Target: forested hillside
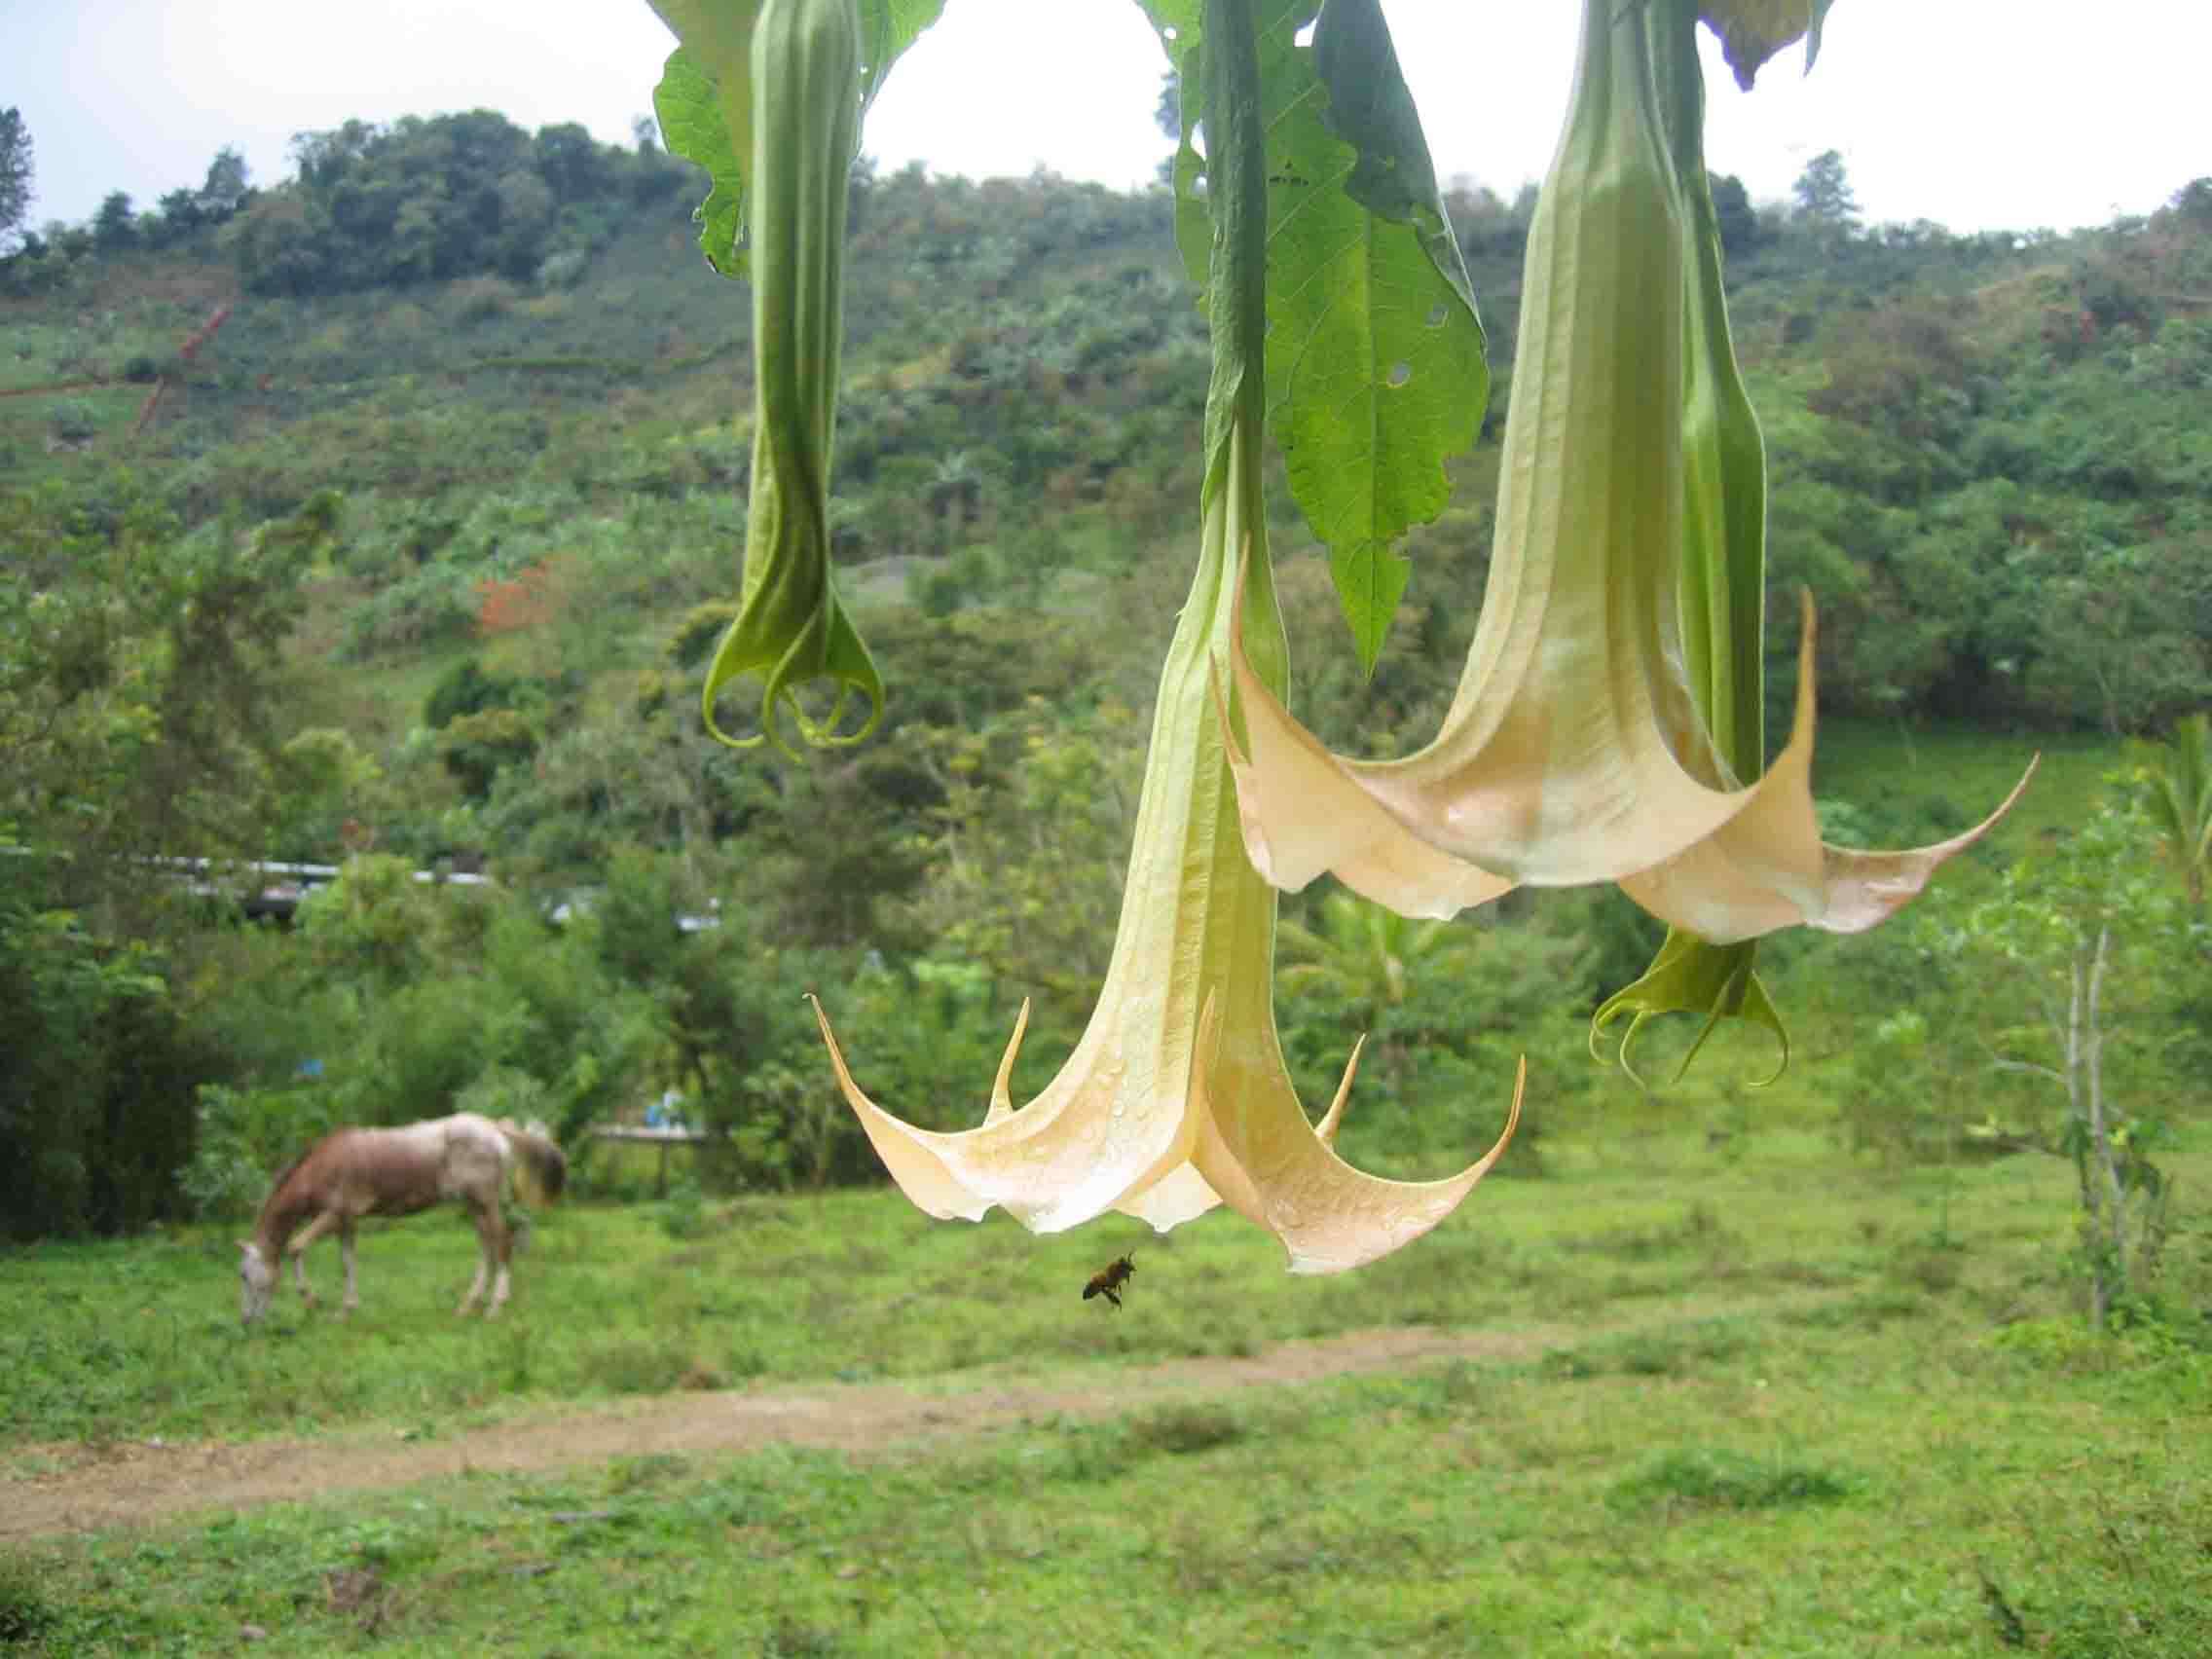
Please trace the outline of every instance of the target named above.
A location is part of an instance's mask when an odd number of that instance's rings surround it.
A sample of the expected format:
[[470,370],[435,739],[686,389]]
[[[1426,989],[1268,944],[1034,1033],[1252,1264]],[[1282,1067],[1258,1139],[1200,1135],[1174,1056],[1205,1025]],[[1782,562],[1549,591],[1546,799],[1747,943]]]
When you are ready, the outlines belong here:
[[[293,179],[256,192],[218,156],[206,188],[32,238],[0,270],[0,1035],[21,1082],[0,1115],[0,1227],[26,1235],[232,1205],[305,1126],[476,1107],[581,1127],[674,1088],[731,1136],[718,1173],[760,1181],[852,1179],[873,1164],[823,1073],[801,988],[837,1000],[872,1091],[940,1127],[972,1122],[1019,1000],[1038,999],[1019,1082],[1044,1077],[1080,1025],[1110,941],[1153,677],[1188,570],[1208,348],[1161,192],[1125,196],[1047,176],[980,183],[862,168],[852,195],[845,385],[837,430],[836,557],[891,687],[887,721],[867,745],[802,763],[716,746],[698,718],[700,668],[733,611],[750,439],[749,299],[698,256],[690,167],[484,112],[314,135]],[[2161,734],[2212,679],[2212,179],[2150,218],[2065,237],[1861,226],[1839,174],[1809,176],[1794,206],[1754,208],[1720,181],[1738,343],[1772,451],[1772,609],[1818,599],[1825,753],[1860,763],[1835,821],[1864,844],[1960,829],[2027,748],[2057,754],[2027,825],[2064,824],[2119,738]],[[1592,1001],[1641,969],[1654,936],[1622,901],[1572,893],[1514,905],[1507,925],[1419,935],[1439,969],[1407,992],[1368,959],[1418,948],[1318,891],[1292,903],[1282,1024],[1310,1096],[1322,1097],[1354,1032],[1379,1032],[1359,1126],[1377,1166],[1426,1169],[1479,1133],[1438,1102],[1493,1101],[1512,1051],[1565,1031],[1540,1079],[1560,1102],[1597,1087],[1573,1051]],[[1456,464],[1453,506],[1413,535],[1410,599],[1373,681],[1360,677],[1315,545],[1274,492],[1297,704],[1339,745],[1399,753],[1436,729],[1479,608],[1530,191],[1511,202],[1470,184],[1451,198],[1498,371],[1483,444]],[[180,856],[347,864],[289,931],[246,927],[156,861]],[[1868,748],[1885,734],[1963,758],[1880,788]],[[1797,987],[1819,1009],[1912,956],[1900,942]],[[1775,628],[1773,697],[1794,685],[1794,632]],[[415,869],[489,871],[483,887],[416,883]]]

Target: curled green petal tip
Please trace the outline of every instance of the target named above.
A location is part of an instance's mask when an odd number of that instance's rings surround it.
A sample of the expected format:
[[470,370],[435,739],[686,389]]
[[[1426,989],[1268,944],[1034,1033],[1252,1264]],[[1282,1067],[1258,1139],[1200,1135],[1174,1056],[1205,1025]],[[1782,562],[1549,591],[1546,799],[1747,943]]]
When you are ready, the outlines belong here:
[[[842,747],[862,742],[877,728],[884,711],[884,684],[869,653],[830,585],[825,568],[819,598],[788,607],[774,604],[768,584],[751,597],[717,647],[702,687],[702,714],[708,729],[717,739],[734,748],[753,748],[764,741],[796,756],[777,717],[787,717],[800,743],[814,747]],[[754,675],[761,680],[758,733],[733,736],[717,721],[716,705],[723,685]],[[826,716],[811,718],[799,704],[799,688],[823,680],[832,682],[835,695]],[[866,719],[855,729],[842,729],[856,693],[867,703]]]
[[1751,1087],[1765,1087],[1778,1080],[1788,1065],[1788,1034],[1754,968],[1756,940],[1716,945],[1679,930],[1672,930],[1644,976],[1606,999],[1592,1016],[1589,1038],[1592,1056],[1604,1060],[1599,1045],[1608,1026],[1625,1014],[1632,1016],[1616,1056],[1624,1071],[1641,1084],[1630,1058],[1636,1036],[1647,1020],[1665,1014],[1703,1014],[1706,1020],[1675,1073],[1678,1082],[1722,1018],[1738,1018],[1765,1027],[1775,1035],[1782,1052],[1774,1072]]

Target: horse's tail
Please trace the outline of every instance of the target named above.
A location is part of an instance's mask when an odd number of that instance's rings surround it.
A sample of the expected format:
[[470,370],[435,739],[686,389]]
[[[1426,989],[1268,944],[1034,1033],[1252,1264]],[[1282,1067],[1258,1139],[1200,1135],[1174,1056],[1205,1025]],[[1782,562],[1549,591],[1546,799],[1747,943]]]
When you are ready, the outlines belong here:
[[503,1137],[516,1154],[515,1176],[518,1193],[524,1203],[533,1207],[556,1201],[566,1186],[567,1159],[559,1145],[534,1127],[525,1127],[505,1119],[497,1124]]

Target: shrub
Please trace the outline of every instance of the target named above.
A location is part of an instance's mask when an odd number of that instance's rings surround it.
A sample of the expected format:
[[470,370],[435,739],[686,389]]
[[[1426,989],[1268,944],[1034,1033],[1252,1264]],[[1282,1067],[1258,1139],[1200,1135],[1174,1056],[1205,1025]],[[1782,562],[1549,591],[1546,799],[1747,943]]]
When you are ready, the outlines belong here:
[[195,1219],[217,1220],[254,1215],[278,1168],[337,1124],[329,1097],[318,1088],[242,1089],[205,1084],[198,1091],[198,1130],[194,1154],[179,1175],[179,1187]]
[[456,282],[451,291],[452,310],[458,320],[465,324],[481,323],[506,314],[518,297],[517,289],[510,282],[496,276],[477,276]]
[[535,277],[538,288],[548,290],[572,288],[579,283],[589,262],[589,254],[579,249],[562,249],[545,258],[537,267]]
[[455,1103],[455,1111],[477,1114],[497,1121],[508,1118],[523,1124],[541,1124],[551,1116],[545,1084],[528,1073],[508,1066],[494,1066],[461,1090]]
[[707,1230],[707,1218],[702,1190],[695,1179],[682,1179],[672,1185],[668,1198],[658,1206],[658,1220],[664,1234],[673,1240],[683,1241],[697,1237]]
[[43,1591],[44,1574],[30,1561],[12,1556],[0,1557],[0,1644],[31,1644],[39,1642],[57,1620],[57,1612]]
[[667,640],[664,650],[669,660],[681,668],[689,669],[700,667],[706,662],[742,608],[731,601],[716,600],[694,606],[682,618]]
[[353,661],[369,657],[385,650],[420,646],[463,636],[474,628],[477,608],[474,587],[466,572],[453,564],[442,561],[423,567],[384,586],[345,613],[343,654]]
[[96,415],[90,405],[80,400],[70,400],[55,404],[49,417],[49,434],[57,442],[75,444],[88,442],[96,435],[98,428]]
[[1765,1460],[1722,1449],[1678,1449],[1662,1454],[1639,1473],[1617,1484],[1611,1496],[1617,1506],[1746,1510],[1783,1508],[1849,1498],[1861,1484],[1855,1478],[1820,1467]]

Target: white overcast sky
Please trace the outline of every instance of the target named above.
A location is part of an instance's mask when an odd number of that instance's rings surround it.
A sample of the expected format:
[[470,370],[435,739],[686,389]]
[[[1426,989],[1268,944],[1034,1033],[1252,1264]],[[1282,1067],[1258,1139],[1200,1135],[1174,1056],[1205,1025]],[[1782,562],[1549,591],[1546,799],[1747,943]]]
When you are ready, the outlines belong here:
[[[198,185],[218,147],[238,145],[260,185],[285,176],[289,135],[343,123],[492,107],[527,128],[578,120],[604,139],[627,143],[672,40],[642,0],[0,0],[0,108],[19,106],[36,145],[34,223],[86,220],[109,190],[127,189],[143,208],[167,189]],[[1838,0],[1812,76],[1794,48],[1767,67],[1754,93],[1740,93],[1712,49],[1708,156],[1714,169],[1741,174],[1755,200],[1781,199],[1810,157],[1836,148],[1869,221],[1936,220],[1956,230],[2069,228],[2154,209],[2191,179],[2212,173],[2211,8],[2197,0],[2109,0],[2090,10],[1998,0]],[[1166,147],[1151,121],[1163,57],[1132,0],[948,0],[944,17],[899,65],[868,120],[863,147],[888,169],[918,159],[940,173],[1025,174],[1035,166],[1125,188],[1148,180]],[[1466,174],[1507,195],[1544,170],[1564,103],[1577,11],[1571,0],[1384,0],[1441,174]]]

